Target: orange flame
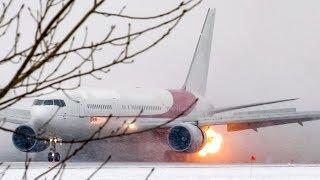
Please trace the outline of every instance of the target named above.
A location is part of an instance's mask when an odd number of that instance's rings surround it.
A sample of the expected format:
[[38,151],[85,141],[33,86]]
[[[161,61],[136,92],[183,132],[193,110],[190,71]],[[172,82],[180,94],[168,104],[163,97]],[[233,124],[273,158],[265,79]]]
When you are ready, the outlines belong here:
[[206,143],[202,149],[198,152],[199,156],[203,157],[207,155],[208,154],[214,154],[220,151],[222,144],[223,140],[222,135],[216,132],[210,127],[205,131],[205,132],[207,140]]

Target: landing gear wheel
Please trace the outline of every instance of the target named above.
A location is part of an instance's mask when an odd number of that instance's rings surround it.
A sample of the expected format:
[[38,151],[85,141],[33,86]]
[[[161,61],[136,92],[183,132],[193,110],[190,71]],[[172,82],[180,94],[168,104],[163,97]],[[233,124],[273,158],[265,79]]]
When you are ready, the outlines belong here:
[[51,138],[50,141],[50,146],[48,156],[48,161],[51,162],[59,162],[61,158],[60,154],[57,151],[56,145],[59,144],[59,140],[56,138]]
[[56,152],[55,154],[54,152],[54,160],[55,162],[59,162],[60,160],[60,154]]
[[54,160],[54,154],[51,152],[49,152],[48,155],[48,161],[51,162]]

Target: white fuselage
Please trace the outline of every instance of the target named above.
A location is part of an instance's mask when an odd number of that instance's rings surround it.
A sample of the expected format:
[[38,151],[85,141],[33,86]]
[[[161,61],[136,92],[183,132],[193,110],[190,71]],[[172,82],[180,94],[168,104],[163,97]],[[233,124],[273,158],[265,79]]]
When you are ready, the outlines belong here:
[[48,101],[57,99],[65,101],[65,106],[60,107],[55,105],[33,105],[31,111],[32,125],[38,129],[46,129],[46,132],[51,132],[50,136],[56,136],[66,140],[71,140],[84,139],[89,137],[108,120],[105,128],[101,131],[100,136],[104,136],[112,134],[119,134],[125,132],[136,131],[160,125],[174,119],[174,122],[179,122],[190,119],[196,118],[201,114],[203,115],[212,106],[189,92],[181,90],[170,90],[150,89],[134,88],[136,89],[118,90],[97,90],[77,91],[45,98],[41,98],[41,100]]

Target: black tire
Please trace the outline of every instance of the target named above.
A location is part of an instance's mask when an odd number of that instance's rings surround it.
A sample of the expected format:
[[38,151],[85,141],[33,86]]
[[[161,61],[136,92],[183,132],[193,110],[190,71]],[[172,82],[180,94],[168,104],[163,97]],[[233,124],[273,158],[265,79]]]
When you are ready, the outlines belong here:
[[60,160],[60,154],[59,153],[55,153],[54,156],[54,160],[55,162],[59,162]]
[[50,152],[48,154],[48,161],[51,162],[54,160],[53,154],[54,153]]

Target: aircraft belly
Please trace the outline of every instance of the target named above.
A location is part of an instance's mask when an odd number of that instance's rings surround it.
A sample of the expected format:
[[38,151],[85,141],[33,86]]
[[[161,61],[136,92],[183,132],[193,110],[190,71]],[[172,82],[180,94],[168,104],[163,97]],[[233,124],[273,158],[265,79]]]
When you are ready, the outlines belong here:
[[[105,123],[108,118],[100,119],[97,123],[97,121],[93,122],[92,118],[84,117],[86,118],[73,117],[69,117],[68,119],[61,121],[55,121],[51,123],[48,127],[50,132],[56,135],[62,139],[67,141],[76,140],[74,141],[80,140],[84,140],[90,138],[94,133],[98,131],[101,126]],[[171,119],[153,118],[140,118],[135,120],[135,118],[127,118],[111,117],[108,121],[104,128],[100,132],[99,137],[105,137],[117,135],[125,133],[130,133],[144,130],[156,127],[160,125],[166,124]],[[174,122],[179,122],[180,120],[178,119]]]

